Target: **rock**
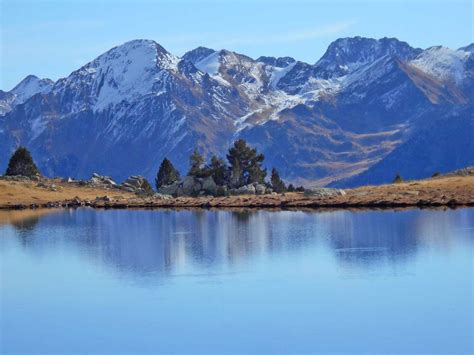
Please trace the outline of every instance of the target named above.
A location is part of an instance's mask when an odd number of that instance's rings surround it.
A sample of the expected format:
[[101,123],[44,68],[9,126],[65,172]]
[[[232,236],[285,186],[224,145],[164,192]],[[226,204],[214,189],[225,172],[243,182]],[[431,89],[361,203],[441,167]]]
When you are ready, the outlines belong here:
[[122,184],[118,186],[121,189],[128,192],[132,192],[140,196],[153,194],[151,187],[146,179],[142,176],[131,176],[125,180]]
[[89,181],[93,186],[104,187],[116,187],[118,186],[116,182],[110,177],[106,176],[101,176],[96,173],[94,173]]
[[273,189],[268,187],[268,189],[267,187],[265,193],[268,194],[273,194]]
[[201,182],[201,189],[207,194],[209,194],[215,196],[217,193],[217,188],[218,188],[212,177],[205,177],[207,178],[203,178]]
[[168,200],[173,198],[173,196],[159,193],[155,193],[157,194],[154,194],[154,198],[157,199],[164,200]]
[[158,189],[158,193],[164,195],[176,195],[178,189],[180,184],[179,182],[176,182],[170,185],[165,185],[161,187]]
[[236,193],[239,194],[244,194],[242,195],[249,194],[255,194],[255,186],[252,184],[247,184],[249,185],[245,185],[237,189],[236,188]]
[[198,187],[197,185],[196,187],[196,182],[194,178],[190,176],[186,176],[183,180],[180,187],[181,187],[182,191],[182,195],[186,196],[190,196],[194,192],[198,193],[201,188],[200,182]]
[[342,196],[346,195],[345,191],[340,189],[326,188],[309,188],[305,189],[304,194],[306,196],[323,197]]
[[443,175],[445,176],[467,176],[474,175],[474,166],[470,166],[465,168],[464,168],[456,170],[456,171]]
[[97,196],[95,200],[97,202],[101,201],[108,202],[112,201],[110,200],[112,199],[108,196],[106,195],[101,197]]
[[266,193],[266,186],[262,184],[257,184],[255,187],[255,193],[258,195],[262,195]]
[[136,188],[142,188],[142,187],[144,183],[145,179],[143,176],[129,176],[131,177],[127,178],[123,184],[124,185],[126,184]]
[[2,180],[13,181],[31,181],[31,177],[24,176],[18,175],[8,176],[10,175],[4,175],[3,177],[2,175]]
[[64,183],[73,183],[75,182],[74,179],[70,178],[72,177],[66,177],[68,178],[63,178],[61,181]]
[[122,186],[121,188],[122,190],[127,192],[134,193],[135,191],[135,189],[133,187],[129,186]]

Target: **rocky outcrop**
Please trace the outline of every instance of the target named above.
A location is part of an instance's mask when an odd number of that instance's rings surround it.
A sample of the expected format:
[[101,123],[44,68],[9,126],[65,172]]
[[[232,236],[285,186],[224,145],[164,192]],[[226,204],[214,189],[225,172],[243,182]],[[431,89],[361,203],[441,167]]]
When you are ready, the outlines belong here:
[[153,194],[153,190],[152,188],[146,179],[142,176],[137,175],[133,175],[126,179],[120,186],[121,189],[125,191],[134,193],[138,195],[149,195]]
[[216,184],[212,177],[199,178],[187,176],[182,180],[173,184],[160,187],[157,191],[161,194],[172,195],[177,197],[186,196],[215,196],[238,195],[258,195],[271,194],[273,190],[262,184],[254,183],[242,186],[243,187],[228,189],[228,186],[221,186]]
[[214,196],[218,194],[218,190],[219,186],[215,183],[212,177],[197,178],[190,176],[186,176],[182,181],[178,182],[168,185],[163,186],[158,189],[158,193],[167,195],[180,196],[203,196],[207,195]]
[[90,185],[97,187],[106,188],[113,188],[118,187],[118,185],[111,177],[107,176],[102,176],[96,173],[93,173],[93,174],[89,181]]
[[340,189],[324,188],[309,188],[304,190],[304,196],[323,197],[340,196],[344,196],[346,195],[345,191]]
[[473,176],[474,174],[474,166],[468,166],[470,167],[463,168],[447,174],[443,174],[442,176],[444,177],[459,176]]
[[229,191],[231,195],[260,195],[269,194],[273,193],[271,188],[267,188],[264,184],[253,183],[251,184],[245,185],[241,187],[232,189]]

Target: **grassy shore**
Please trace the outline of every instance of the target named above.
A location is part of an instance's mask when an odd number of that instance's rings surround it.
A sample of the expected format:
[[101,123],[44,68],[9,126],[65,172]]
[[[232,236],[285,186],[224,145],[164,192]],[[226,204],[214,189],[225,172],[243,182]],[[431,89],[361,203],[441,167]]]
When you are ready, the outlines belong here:
[[447,176],[396,184],[392,184],[377,186],[368,186],[346,190],[346,196],[318,197],[306,196],[302,193],[289,193],[278,195],[246,195],[223,197],[184,197],[169,199],[161,199],[153,197],[139,197],[133,194],[117,190],[74,185],[58,180],[48,180],[56,186],[55,191],[38,186],[38,182],[28,181],[12,181],[0,180],[0,209],[12,209],[66,207],[74,207],[87,206],[98,208],[283,208],[287,209],[328,208],[390,208],[416,206],[423,207],[450,206],[474,206],[474,175],[467,176]]

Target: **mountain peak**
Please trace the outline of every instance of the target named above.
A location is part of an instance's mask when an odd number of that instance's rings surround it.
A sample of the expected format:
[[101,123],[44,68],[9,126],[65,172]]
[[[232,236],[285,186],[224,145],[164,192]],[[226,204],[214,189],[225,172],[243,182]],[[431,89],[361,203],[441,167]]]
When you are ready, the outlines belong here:
[[52,89],[54,82],[47,78],[41,79],[34,75],[28,75],[9,92],[15,95],[16,99],[15,100],[16,104],[22,103],[31,97],[38,93],[45,93]]
[[38,77],[31,74],[27,76],[14,87],[10,92],[15,94],[19,94],[20,93],[26,89],[31,88],[34,86],[44,87],[46,86],[50,86],[54,83],[53,82],[52,80],[47,78],[41,79]]
[[214,49],[212,49],[205,47],[200,46],[192,50],[185,53],[182,57],[183,60],[186,60],[194,64],[195,64],[203,59],[216,52]]
[[433,76],[440,80],[446,80],[460,83],[464,80],[465,74],[464,66],[466,61],[469,57],[471,52],[464,49],[455,50],[442,46],[434,46],[425,50],[416,57],[411,63],[412,65]]
[[294,58],[288,56],[284,57],[278,57],[262,56],[257,59],[257,62],[259,62],[279,68],[283,68],[296,61]]
[[112,104],[117,104],[123,101],[129,101],[156,91],[163,82],[160,78],[167,75],[162,71],[178,71],[179,58],[171,54],[155,41],[139,39],[124,43],[111,49],[71,74],[68,78],[59,80],[53,91],[57,92],[70,88],[76,94],[80,92],[91,97],[94,108],[100,110],[105,108]]
[[474,43],[472,43],[468,45],[460,48],[457,50],[459,50],[472,53],[474,52]]
[[341,76],[362,65],[376,60],[387,55],[396,57],[402,60],[407,60],[415,58],[422,50],[418,49],[412,47],[407,43],[394,38],[387,38],[375,39],[356,36],[338,39],[330,44],[326,52],[315,65],[316,70],[320,72],[322,77],[326,77]]

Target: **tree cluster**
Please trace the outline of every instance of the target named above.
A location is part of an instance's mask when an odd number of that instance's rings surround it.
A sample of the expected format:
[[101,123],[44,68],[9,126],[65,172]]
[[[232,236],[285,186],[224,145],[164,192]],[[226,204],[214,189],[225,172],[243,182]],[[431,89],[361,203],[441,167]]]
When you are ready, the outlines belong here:
[[[263,167],[264,155],[260,153],[254,148],[250,147],[245,140],[240,139],[235,142],[226,155],[227,161],[215,155],[213,155],[208,163],[198,149],[195,149],[190,157],[188,174],[186,175],[198,178],[211,177],[218,186],[226,186],[230,188],[238,188],[252,183],[265,184],[276,192],[281,193],[288,191],[301,191],[301,187],[297,189],[291,184],[287,187],[279,175],[278,171],[273,167],[269,184],[265,182],[267,171]],[[180,180],[180,175],[169,160],[165,158],[161,164],[156,180],[156,185],[157,189],[165,185],[169,185]]]

